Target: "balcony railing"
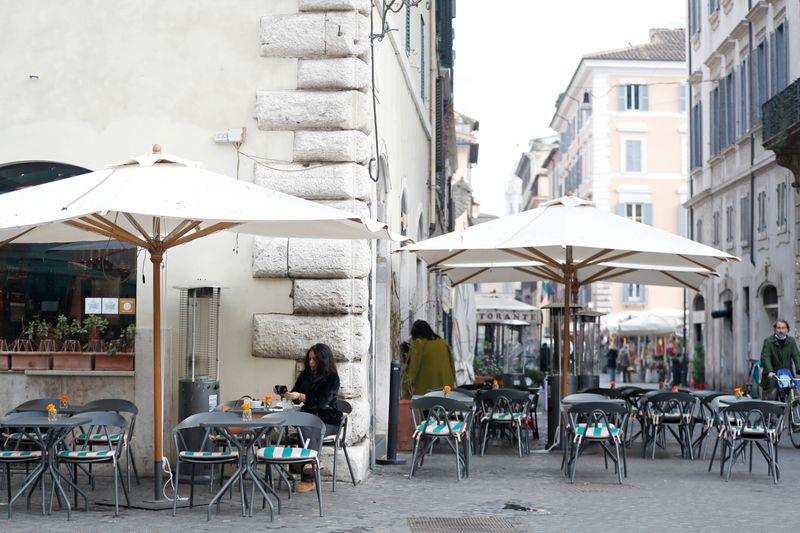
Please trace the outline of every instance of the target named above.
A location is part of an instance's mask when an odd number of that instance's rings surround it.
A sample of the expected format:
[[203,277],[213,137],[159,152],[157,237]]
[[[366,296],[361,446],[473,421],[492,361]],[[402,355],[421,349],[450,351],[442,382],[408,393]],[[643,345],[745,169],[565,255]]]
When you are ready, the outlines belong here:
[[790,141],[793,134],[800,132],[800,78],[791,84],[785,89],[764,103],[762,108],[763,114],[763,120],[762,141],[765,148],[770,149],[779,148]]

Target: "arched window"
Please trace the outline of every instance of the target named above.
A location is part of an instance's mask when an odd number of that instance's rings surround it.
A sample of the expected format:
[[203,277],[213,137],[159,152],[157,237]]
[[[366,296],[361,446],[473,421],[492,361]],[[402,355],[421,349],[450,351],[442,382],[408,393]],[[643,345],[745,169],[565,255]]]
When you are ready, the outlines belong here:
[[693,310],[696,311],[704,311],[705,307],[704,300],[703,296],[699,294],[695,296],[693,303]]
[[[66,243],[9,244],[0,247],[0,337],[9,340],[20,337],[29,323],[34,320],[45,321],[54,326],[60,314],[72,319],[81,319],[88,315],[87,305],[100,303],[100,313],[110,311],[113,306],[108,305],[103,309],[103,297],[108,304],[120,298],[136,298],[136,247],[113,240]],[[29,162],[0,165],[0,194],[88,173],[88,169],[68,164],[46,161]],[[120,330],[135,321],[135,315],[108,313],[102,315],[110,322],[106,338],[116,338]]]
[[778,318],[778,295],[776,287],[773,285],[766,285],[762,290],[762,303],[766,315],[767,321],[770,326],[773,325]]

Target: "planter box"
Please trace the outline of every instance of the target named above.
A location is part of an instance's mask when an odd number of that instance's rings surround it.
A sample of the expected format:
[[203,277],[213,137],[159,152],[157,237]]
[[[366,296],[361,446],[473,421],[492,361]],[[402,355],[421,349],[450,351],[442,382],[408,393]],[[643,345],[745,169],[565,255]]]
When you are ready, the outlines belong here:
[[413,448],[413,431],[414,433],[413,421],[411,413],[411,400],[399,400],[397,443],[397,449],[401,451],[411,451]]
[[92,354],[80,352],[54,352],[52,355],[52,370],[92,370]]
[[50,368],[52,354],[48,352],[11,352],[11,370],[26,370],[30,369],[41,370],[49,370]]
[[94,370],[119,371],[134,371],[134,354],[127,352],[120,352],[114,355],[109,355],[103,352],[99,352],[92,354],[94,357]]
[[7,370],[10,368],[10,364],[11,352],[7,351],[2,351],[4,352],[0,352],[0,370]]

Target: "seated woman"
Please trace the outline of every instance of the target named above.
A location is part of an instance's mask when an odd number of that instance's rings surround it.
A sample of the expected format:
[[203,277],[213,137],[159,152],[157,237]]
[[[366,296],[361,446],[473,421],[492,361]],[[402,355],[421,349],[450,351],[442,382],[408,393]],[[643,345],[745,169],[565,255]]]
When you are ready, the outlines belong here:
[[[301,411],[313,414],[319,417],[326,425],[325,435],[335,435],[338,431],[342,415],[337,406],[337,399],[340,383],[333,354],[331,348],[325,344],[317,343],[306,352],[304,368],[291,391],[280,396],[303,404]],[[309,469],[304,469],[301,476],[301,481],[295,488],[296,492],[307,492],[314,489],[313,476]],[[301,428],[304,437],[309,440],[308,448],[319,450],[322,436],[311,428]]]

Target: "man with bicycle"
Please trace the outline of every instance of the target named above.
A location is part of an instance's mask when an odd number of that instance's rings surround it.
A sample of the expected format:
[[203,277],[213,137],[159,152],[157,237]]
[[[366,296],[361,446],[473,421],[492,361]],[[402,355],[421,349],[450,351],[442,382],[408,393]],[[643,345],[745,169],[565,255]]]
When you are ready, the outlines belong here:
[[794,338],[788,336],[789,326],[787,320],[779,319],[774,324],[775,333],[764,340],[761,354],[762,374],[761,385],[764,392],[763,398],[774,401],[777,397],[777,389],[775,379],[775,373],[778,369],[785,368],[791,370],[793,362],[796,375],[800,370],[800,352]]

